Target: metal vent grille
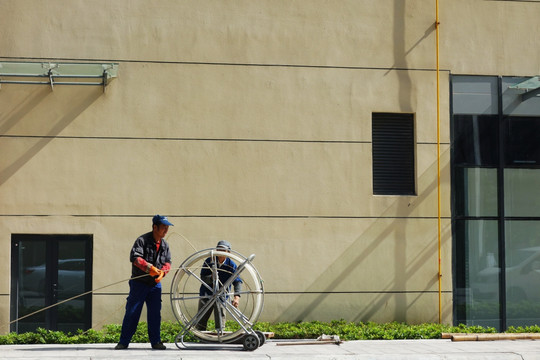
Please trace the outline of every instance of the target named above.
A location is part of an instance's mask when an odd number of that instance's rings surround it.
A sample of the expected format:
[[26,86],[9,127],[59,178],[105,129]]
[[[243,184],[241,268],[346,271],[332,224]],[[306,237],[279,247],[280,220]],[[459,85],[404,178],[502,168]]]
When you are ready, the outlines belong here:
[[372,113],[372,139],[373,173],[373,193],[376,195],[415,195],[415,163],[414,140],[414,117],[412,114],[378,113]]

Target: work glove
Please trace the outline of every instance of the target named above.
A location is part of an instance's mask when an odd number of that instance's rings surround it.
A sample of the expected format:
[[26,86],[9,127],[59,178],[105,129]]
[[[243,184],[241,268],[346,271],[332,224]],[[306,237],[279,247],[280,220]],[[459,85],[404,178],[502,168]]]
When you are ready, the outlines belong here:
[[148,273],[152,276],[158,276],[163,272],[160,270],[156,267],[152,265],[149,269]]
[[160,275],[159,276],[155,278],[155,282],[158,283],[160,282],[165,275],[165,272],[160,270],[157,271],[160,271]]

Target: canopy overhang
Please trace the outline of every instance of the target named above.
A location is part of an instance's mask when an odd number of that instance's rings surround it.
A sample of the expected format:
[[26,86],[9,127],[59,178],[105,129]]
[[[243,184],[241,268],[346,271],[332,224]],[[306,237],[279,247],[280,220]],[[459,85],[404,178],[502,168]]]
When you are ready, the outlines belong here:
[[118,67],[118,63],[69,63],[47,62],[0,62],[0,84],[50,85],[53,91],[55,85],[103,86],[103,91],[112,79],[117,78]]

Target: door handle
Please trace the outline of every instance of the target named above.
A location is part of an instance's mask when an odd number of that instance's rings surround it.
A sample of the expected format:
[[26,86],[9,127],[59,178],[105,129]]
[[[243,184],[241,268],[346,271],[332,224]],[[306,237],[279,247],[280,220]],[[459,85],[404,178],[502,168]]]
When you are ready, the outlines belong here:
[[56,302],[56,301],[58,297],[58,285],[57,283],[53,283],[52,286],[52,297],[54,302]]

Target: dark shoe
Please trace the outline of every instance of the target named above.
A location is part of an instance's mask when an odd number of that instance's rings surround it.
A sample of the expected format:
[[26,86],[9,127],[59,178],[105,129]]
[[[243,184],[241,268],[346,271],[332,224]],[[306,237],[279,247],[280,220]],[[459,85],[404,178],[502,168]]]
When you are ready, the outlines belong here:
[[114,349],[117,350],[124,350],[128,348],[129,347],[120,343],[118,343],[115,347]]
[[166,348],[166,346],[161,342],[157,343],[152,345],[152,349],[157,350],[165,350]]

